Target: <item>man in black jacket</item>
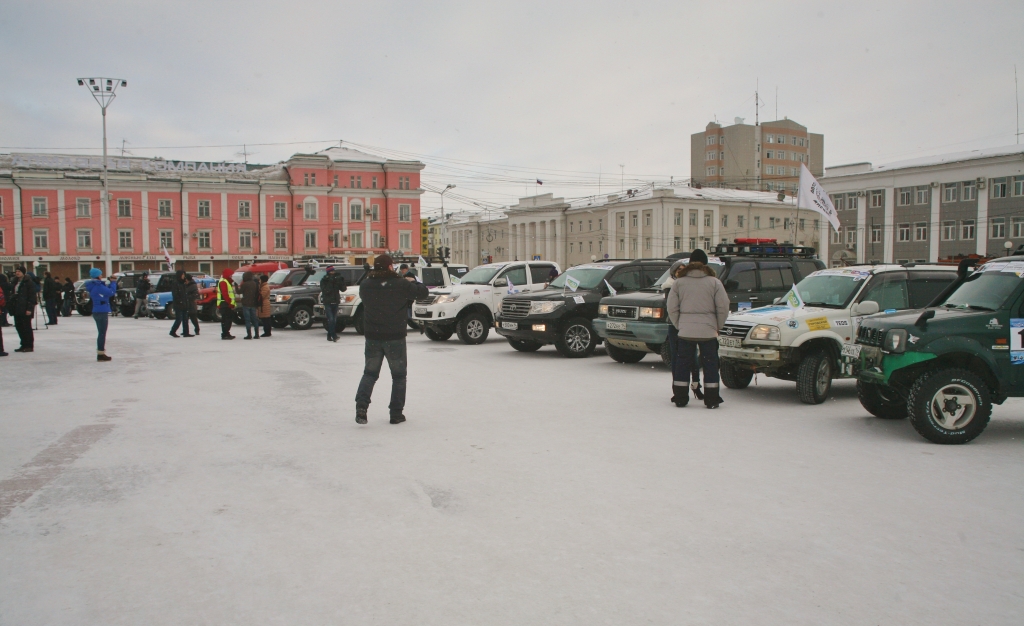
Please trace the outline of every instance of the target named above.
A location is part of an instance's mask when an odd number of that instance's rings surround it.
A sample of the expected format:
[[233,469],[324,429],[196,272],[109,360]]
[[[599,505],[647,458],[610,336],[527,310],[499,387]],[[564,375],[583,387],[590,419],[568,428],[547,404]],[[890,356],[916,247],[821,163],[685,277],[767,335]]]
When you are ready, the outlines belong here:
[[135,290],[135,296],[136,304],[133,318],[138,319],[141,315],[148,316],[148,310],[146,304],[146,300],[152,284],[148,278],[148,273],[144,272],[141,276]]
[[327,266],[325,275],[320,282],[322,304],[325,308],[327,336],[328,341],[337,342],[336,324],[337,320],[337,310],[340,303],[341,293],[347,290],[347,285],[343,276],[335,270],[334,266]]
[[374,386],[378,378],[384,359],[387,358],[392,377],[392,393],[390,405],[390,424],[398,424],[407,420],[403,414],[406,391],[407,363],[406,344],[406,310],[409,302],[429,295],[428,289],[423,284],[406,280],[395,272],[392,258],[385,254],[375,258],[373,269],[360,284],[360,296],[363,304],[365,349],[365,367],[356,395],[356,423],[367,424],[367,412]]
[[8,300],[8,309],[14,317],[16,329],[20,338],[21,346],[14,352],[30,353],[34,351],[34,336],[32,325],[36,302],[36,295],[35,286],[33,281],[22,265],[15,269],[15,279],[11,291],[11,296]]
[[176,277],[171,286],[172,299],[175,316],[175,321],[169,334],[173,337],[178,338],[177,329],[182,326],[183,337],[192,337],[193,335],[189,333],[189,309],[187,275],[183,269],[176,272]]

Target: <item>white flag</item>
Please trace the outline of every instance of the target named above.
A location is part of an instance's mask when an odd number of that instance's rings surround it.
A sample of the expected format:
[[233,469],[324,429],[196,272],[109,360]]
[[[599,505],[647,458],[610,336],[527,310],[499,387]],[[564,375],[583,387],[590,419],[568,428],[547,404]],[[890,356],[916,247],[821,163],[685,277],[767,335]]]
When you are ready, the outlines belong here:
[[604,280],[605,283],[608,288],[610,295],[613,296],[617,295],[617,291],[613,288],[607,280]]
[[569,288],[572,292],[576,292],[580,285],[580,281],[574,278],[570,275],[567,275],[565,282],[565,286]]
[[794,284],[784,300],[791,309],[796,309],[803,308],[804,304],[795,284]]
[[804,208],[816,211],[825,216],[834,229],[838,231],[840,227],[840,223],[836,214],[836,210],[827,193],[823,190],[818,182],[803,163],[801,165],[798,196],[798,208]]
[[166,260],[168,265],[168,269],[174,271],[174,261],[165,247],[163,247],[164,256]]

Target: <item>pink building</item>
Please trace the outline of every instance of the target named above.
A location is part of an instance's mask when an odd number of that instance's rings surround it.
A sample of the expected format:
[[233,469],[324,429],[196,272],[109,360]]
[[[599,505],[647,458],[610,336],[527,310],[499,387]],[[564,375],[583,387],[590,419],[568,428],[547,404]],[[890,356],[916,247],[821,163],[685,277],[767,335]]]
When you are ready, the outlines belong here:
[[103,268],[108,241],[115,271],[164,268],[164,249],[181,268],[210,274],[254,260],[287,260],[322,257],[341,258],[357,265],[385,252],[420,254],[420,172],[425,166],[419,161],[397,161],[337,146],[315,154],[297,154],[281,164],[266,166],[109,157],[110,221],[108,237],[104,237],[100,211],[102,158],[59,155],[0,155],[0,264],[6,272],[19,263],[73,278],[84,277],[93,266]]

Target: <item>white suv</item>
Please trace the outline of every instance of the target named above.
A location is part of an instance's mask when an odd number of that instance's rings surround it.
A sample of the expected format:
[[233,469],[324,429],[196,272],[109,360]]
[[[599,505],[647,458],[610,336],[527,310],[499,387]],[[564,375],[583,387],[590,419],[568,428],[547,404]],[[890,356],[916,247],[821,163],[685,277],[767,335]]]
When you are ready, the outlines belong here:
[[502,301],[506,295],[528,293],[543,289],[549,281],[553,270],[556,274],[561,272],[556,263],[546,261],[494,263],[478,266],[462,276],[460,283],[444,289],[434,289],[428,298],[416,301],[413,306],[413,320],[425,326],[425,333],[431,340],[444,341],[457,332],[460,340],[466,344],[479,344],[486,340],[495,315],[501,308]]
[[745,389],[756,372],[796,383],[801,402],[819,405],[827,399],[833,378],[854,378],[858,372],[860,346],[854,343],[862,317],[883,311],[886,315],[900,310],[924,308],[947,286],[956,279],[956,267],[933,265],[875,265],[819,270],[804,278],[795,288],[804,306],[792,308],[781,297],[775,305],[731,313],[718,338],[722,382],[731,389]]

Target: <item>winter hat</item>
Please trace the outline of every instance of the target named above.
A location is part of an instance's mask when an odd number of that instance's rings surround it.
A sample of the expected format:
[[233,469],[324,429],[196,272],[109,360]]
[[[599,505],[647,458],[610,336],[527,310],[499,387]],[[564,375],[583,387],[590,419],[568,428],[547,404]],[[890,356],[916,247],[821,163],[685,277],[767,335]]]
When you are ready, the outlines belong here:
[[92,268],[89,273],[90,277],[94,279],[100,278],[102,274],[101,270],[98,268]]
[[230,279],[233,275],[234,274],[234,270],[230,268],[228,268],[222,271],[222,278],[226,279]]
[[394,263],[392,257],[386,254],[382,254],[375,258],[373,266],[375,270],[385,270]]
[[326,272],[329,273],[335,271],[335,267],[333,265],[326,267]]
[[698,248],[692,252],[688,262],[692,263],[695,262],[699,262],[706,265],[708,262],[708,257],[704,250]]

